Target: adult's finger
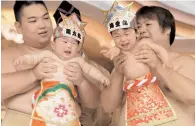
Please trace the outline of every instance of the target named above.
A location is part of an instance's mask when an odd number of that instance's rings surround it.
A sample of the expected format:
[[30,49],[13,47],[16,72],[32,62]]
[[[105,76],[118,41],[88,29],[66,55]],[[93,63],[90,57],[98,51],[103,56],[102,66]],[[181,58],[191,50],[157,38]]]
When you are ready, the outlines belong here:
[[64,74],[70,77],[72,77],[76,74],[74,72],[64,69]]
[[68,76],[67,77],[68,80],[73,81],[77,80],[77,78],[76,77]]
[[123,55],[125,56],[117,57],[115,57],[117,58],[112,61],[114,61],[114,65],[117,66],[126,61],[127,57],[128,56]]
[[68,62],[68,66],[72,68],[79,69],[80,69],[80,65],[78,63],[74,62],[70,62],[69,64]]
[[142,54],[134,56],[136,60],[143,59],[148,59],[148,54]]
[[53,73],[57,72],[57,69],[47,68],[42,68],[44,73]]
[[43,58],[41,62],[45,63],[49,62],[53,62],[54,60],[52,58],[46,57],[47,58]]
[[43,73],[43,77],[46,78],[53,78],[53,75],[49,73]]
[[139,51],[144,50],[151,50],[151,48],[147,45],[141,45],[136,49],[137,51],[135,52]]
[[120,65],[120,66],[122,70],[127,63],[126,62],[122,62]]
[[144,63],[148,63],[152,60],[148,59],[140,59],[136,61],[139,61],[137,62]]
[[151,50],[141,50],[135,53],[133,54],[136,56],[144,54],[150,54]]
[[57,66],[55,64],[51,63],[42,63],[43,68],[48,68],[57,69]]
[[79,70],[79,68],[76,68],[72,66],[65,66],[64,69],[64,73],[65,71],[74,72],[78,72]]

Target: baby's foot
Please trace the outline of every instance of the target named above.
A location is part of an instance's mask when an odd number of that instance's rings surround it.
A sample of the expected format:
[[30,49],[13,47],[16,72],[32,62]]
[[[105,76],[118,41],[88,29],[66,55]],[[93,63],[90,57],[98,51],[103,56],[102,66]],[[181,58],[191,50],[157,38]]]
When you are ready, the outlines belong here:
[[101,53],[106,57],[112,60],[114,59],[114,57],[118,56],[120,52],[120,49],[116,47],[112,47],[112,48],[108,50],[106,49],[101,51],[100,53]]

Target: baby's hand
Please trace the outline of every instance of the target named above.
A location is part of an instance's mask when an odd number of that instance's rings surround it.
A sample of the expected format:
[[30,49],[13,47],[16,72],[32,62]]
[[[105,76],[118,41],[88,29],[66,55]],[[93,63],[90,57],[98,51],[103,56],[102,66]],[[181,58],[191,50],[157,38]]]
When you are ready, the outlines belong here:
[[104,55],[106,58],[110,58],[111,57],[109,53],[109,50],[107,49],[103,49],[105,50],[101,50],[100,53]]
[[16,71],[20,71],[32,68],[34,67],[34,65],[28,64],[28,58],[25,57],[25,56],[21,56],[19,57],[13,61],[13,66],[15,67]]
[[113,47],[109,49],[101,50],[100,54],[101,53],[106,57],[112,60],[113,60],[113,58],[119,55],[120,51],[120,49],[116,47]]
[[28,63],[28,59],[24,56],[22,56],[18,57],[18,58],[14,60],[13,64],[15,67],[19,65],[26,64]]
[[110,80],[106,77],[104,75],[101,79],[101,84],[105,87],[106,87],[110,86]]

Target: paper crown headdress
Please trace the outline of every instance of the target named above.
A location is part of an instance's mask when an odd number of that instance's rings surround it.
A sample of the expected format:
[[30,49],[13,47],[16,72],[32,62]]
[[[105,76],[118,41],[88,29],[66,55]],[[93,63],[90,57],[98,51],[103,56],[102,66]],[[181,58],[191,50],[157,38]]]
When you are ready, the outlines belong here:
[[83,41],[85,34],[84,28],[86,24],[86,23],[80,21],[75,13],[74,13],[69,16],[68,17],[63,14],[60,11],[61,19],[62,17],[62,22],[60,22],[54,32],[54,39],[56,39],[56,38],[65,36],[73,38],[79,41],[79,42],[83,42]]
[[106,18],[104,22],[104,25],[107,26],[109,32],[111,32],[118,29],[125,28],[130,28],[130,27],[134,28],[137,26],[135,26],[136,24],[135,19],[135,15],[130,12],[130,9],[133,3],[132,1],[128,6],[124,7],[121,5],[116,1],[115,1],[112,6],[108,12],[104,12],[106,16]]

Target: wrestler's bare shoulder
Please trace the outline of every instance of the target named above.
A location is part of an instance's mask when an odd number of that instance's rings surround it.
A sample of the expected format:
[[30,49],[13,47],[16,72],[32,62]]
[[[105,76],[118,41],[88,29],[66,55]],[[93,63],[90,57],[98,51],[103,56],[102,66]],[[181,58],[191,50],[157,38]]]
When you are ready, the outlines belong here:
[[25,53],[24,50],[24,44],[18,44],[15,46],[9,47],[2,50],[2,57],[11,58],[11,57],[15,57],[23,53]]
[[13,47],[9,47],[5,49],[4,49],[1,51],[2,55],[2,73],[16,72],[15,71],[15,69],[12,63],[15,58],[19,56],[23,55],[26,53],[22,50],[24,50],[23,48],[23,44],[19,45],[19,44]]
[[193,77],[195,73],[195,59],[192,57],[188,55],[180,55],[176,57],[174,61],[173,59],[173,64],[175,68],[175,70],[177,70],[180,74],[184,74],[188,77],[192,78],[194,81],[194,77]]
[[193,64],[195,63],[195,59],[192,57],[188,55],[181,54],[177,53],[173,53],[171,54],[172,56],[172,60],[175,66],[176,65],[180,65]]

